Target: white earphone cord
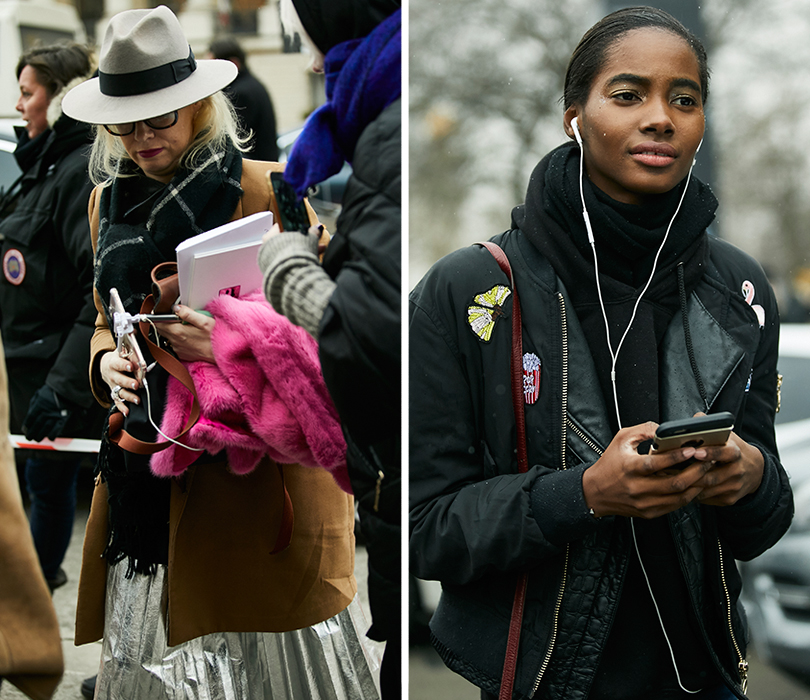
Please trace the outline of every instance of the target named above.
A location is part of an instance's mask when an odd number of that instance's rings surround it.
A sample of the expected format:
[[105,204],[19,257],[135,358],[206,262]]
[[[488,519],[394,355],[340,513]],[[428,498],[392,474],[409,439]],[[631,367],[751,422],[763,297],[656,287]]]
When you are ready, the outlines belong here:
[[[631,328],[641,300],[648,289],[654,276],[659,258],[685,197],[695,163],[694,158],[690,167],[682,194],[673,216],[669,223],[661,244],[655,256],[650,276],[636,300],[630,320],[621,337],[615,353],[612,347],[609,324],[601,288],[594,236],[584,197],[584,159],[583,144],[575,119],[571,122],[580,150],[580,193],[586,230],[593,254],[597,292],[604,322],[608,348],[612,360],[611,371],[611,379],[617,422],[620,430],[622,426],[619,408],[616,379],[616,371],[617,359],[625,339]],[[682,683],[673,648],[668,636],[648,575],[641,556],[636,536],[633,518],[630,518],[631,529],[635,551],[669,650],[678,685],[685,692],[691,694],[699,694],[702,690],[688,690]]]
[[[170,442],[191,451],[202,452],[205,449],[188,446],[178,441],[165,434],[155,422],[152,416],[151,409],[151,397],[146,375],[143,379],[143,384],[146,391],[146,405],[148,418],[151,424],[161,436]],[[146,319],[150,324],[155,332],[158,342],[160,337],[157,327],[150,319]],[[150,371],[157,363],[153,362],[146,370],[146,372]]]
[[[673,216],[669,223],[661,244],[655,256],[652,269],[649,278],[636,300],[630,320],[621,337],[615,353],[612,346],[609,324],[601,288],[597,256],[593,232],[584,197],[584,158],[582,154],[582,143],[580,138],[577,138],[581,150],[580,167],[580,193],[583,210],[583,215],[589,240],[593,254],[597,292],[605,327],[607,343],[612,362],[611,369],[611,379],[617,420],[620,430],[622,426],[619,408],[616,381],[616,368],[618,356],[635,318],[641,300],[648,289],[654,276],[660,256],[668,238],[673,224],[682,206],[694,166],[694,159],[688,173],[685,186]],[[579,137],[578,127],[574,126],[575,134]]]

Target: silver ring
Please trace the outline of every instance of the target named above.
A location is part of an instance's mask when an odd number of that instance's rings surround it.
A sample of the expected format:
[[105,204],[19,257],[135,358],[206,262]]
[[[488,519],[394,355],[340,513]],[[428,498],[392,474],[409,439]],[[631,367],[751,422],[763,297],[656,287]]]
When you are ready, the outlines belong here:
[[122,389],[121,385],[117,385],[112,389],[111,394],[111,396],[113,400],[113,401],[120,400],[120,392]]

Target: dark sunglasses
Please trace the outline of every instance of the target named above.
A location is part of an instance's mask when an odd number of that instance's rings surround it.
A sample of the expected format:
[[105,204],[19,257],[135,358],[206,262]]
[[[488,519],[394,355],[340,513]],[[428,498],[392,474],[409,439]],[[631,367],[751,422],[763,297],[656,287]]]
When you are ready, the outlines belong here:
[[[153,118],[142,120],[148,127],[158,130],[167,129],[175,125],[178,120],[178,110],[159,116]],[[108,125],[103,126],[110,134],[117,136],[125,136],[133,133],[138,122],[125,123]]]

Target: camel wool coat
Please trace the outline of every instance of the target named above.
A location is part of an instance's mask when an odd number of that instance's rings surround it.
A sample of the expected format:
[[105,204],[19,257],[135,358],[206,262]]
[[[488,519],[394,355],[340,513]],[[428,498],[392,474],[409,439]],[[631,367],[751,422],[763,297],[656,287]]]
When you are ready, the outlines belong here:
[[[182,477],[172,479],[166,611],[168,644],[172,646],[214,632],[282,632],[307,627],[332,617],[347,607],[358,591],[354,577],[354,498],[340,490],[327,470],[284,464],[284,478],[294,509],[294,527],[290,546],[279,554],[270,555],[280,526],[283,494],[279,472],[272,461],[265,458],[252,473],[242,476],[233,475],[225,462],[190,467]],[[108,537],[107,485],[97,482],[85,537],[74,643],[78,645],[97,640],[103,636],[107,562],[102,556]],[[278,220],[278,209],[266,175],[269,170],[283,170],[282,164],[243,160],[242,186],[244,193],[231,220],[270,209]],[[100,311],[91,345],[91,385],[98,402],[109,405],[109,390],[98,370],[101,355],[116,348],[96,291],[96,306]],[[97,242],[99,185],[90,197],[89,211],[94,250]],[[317,219],[310,207],[310,220]]]
[[39,564],[22,501],[12,448],[8,438],[9,414],[7,377],[2,342],[0,338],[0,573],[0,678],[4,678],[30,697],[39,700],[51,698],[62,677],[63,663],[59,625],[49,592]]

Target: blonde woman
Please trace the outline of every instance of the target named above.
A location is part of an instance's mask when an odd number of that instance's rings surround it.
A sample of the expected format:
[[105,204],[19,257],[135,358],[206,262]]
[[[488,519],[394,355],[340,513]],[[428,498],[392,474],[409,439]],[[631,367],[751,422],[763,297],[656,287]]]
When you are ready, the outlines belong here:
[[[190,438],[203,453],[178,448],[160,470],[143,455],[134,454],[105,439],[99,459],[99,479],[87,532],[77,620],[77,644],[105,638],[95,698],[145,697],[200,698],[377,698],[377,693],[352,616],[355,612],[353,502],[326,470],[272,462],[265,453],[249,470],[234,464],[235,451],[209,440],[203,430]],[[115,287],[127,312],[135,315],[150,289],[149,271],[160,262],[174,260],[176,245],[190,236],[275,205],[266,180],[267,171],[282,166],[243,159],[232,108],[220,90],[234,78],[237,69],[228,61],[195,61],[176,17],[163,6],[154,9],[126,11],[112,18],[101,49],[99,78],[69,94],[64,108],[77,119],[98,124],[90,173],[98,184],[90,199],[90,220],[96,255],[95,299],[100,313],[92,345],[91,382],[98,401],[114,404],[110,415],[122,414],[128,433],[154,442],[157,419],[165,427],[173,392],[171,383],[156,370],[138,379],[131,363],[116,352],[106,303]],[[230,318],[207,316],[181,305],[175,308],[184,324],[163,324],[160,333],[196,378],[228,375],[235,362],[219,353]],[[313,427],[329,440],[338,432],[337,421],[326,419],[327,403],[315,401],[297,439],[310,446]],[[318,392],[310,357],[291,327],[274,328],[313,383],[295,389]],[[278,547],[287,493],[294,508],[295,524],[286,547]],[[259,428],[246,418],[232,430],[253,441]],[[252,303],[262,324],[271,308],[242,299],[232,300],[241,311]],[[239,406],[245,414],[261,413],[264,406]],[[263,367],[263,378],[283,368]],[[207,386],[198,383],[202,405]]]

